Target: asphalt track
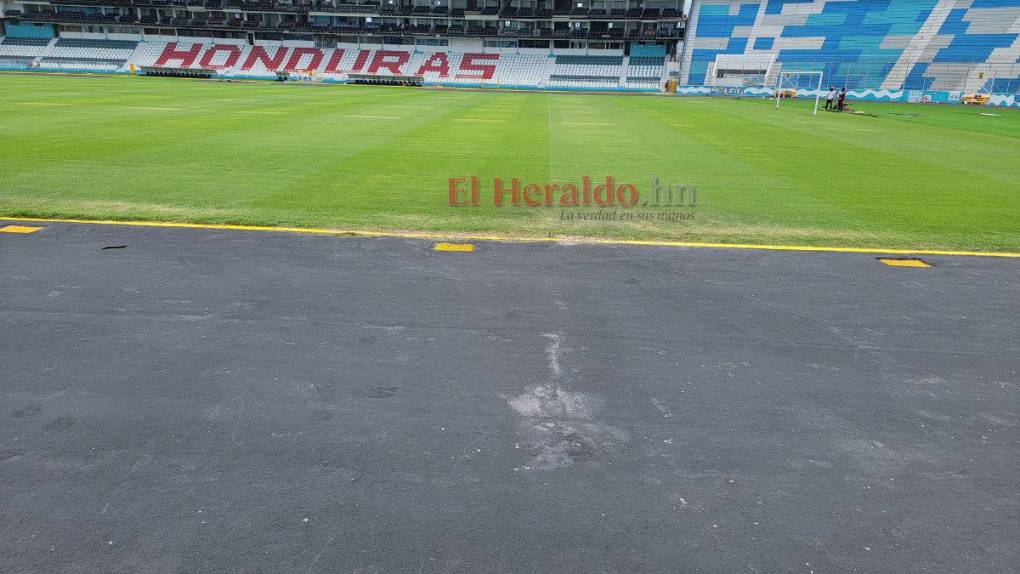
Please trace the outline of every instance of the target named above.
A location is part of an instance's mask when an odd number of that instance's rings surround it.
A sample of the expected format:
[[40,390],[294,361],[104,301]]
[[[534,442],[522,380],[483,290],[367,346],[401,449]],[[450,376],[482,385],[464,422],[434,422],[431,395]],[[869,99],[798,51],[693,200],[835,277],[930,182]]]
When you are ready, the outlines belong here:
[[139,228],[47,223],[36,234],[0,234],[0,572],[1018,572],[1020,559],[1020,259],[931,256],[929,268],[893,268],[863,254],[480,242],[473,252],[434,252],[432,241],[193,229]]

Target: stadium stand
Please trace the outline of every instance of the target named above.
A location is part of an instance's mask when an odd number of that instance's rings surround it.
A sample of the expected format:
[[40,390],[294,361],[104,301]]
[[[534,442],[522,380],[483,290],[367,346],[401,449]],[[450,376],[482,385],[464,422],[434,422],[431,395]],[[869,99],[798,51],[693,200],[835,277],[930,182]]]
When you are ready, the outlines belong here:
[[5,38],[0,40],[0,69],[10,69],[17,70],[28,69],[36,65],[37,60],[46,52],[53,40],[32,38]]
[[[46,42],[24,42],[10,38],[0,45],[0,65],[27,69],[33,61],[42,69],[106,72],[127,71],[131,65],[154,74],[156,69],[209,70],[224,78],[277,79],[277,72],[309,72],[320,81],[346,82],[350,73],[380,76],[421,76],[426,85],[540,89],[545,88],[655,90],[663,67],[663,58],[640,59],[633,80],[624,73],[624,56],[550,56],[546,51],[492,50],[485,52],[470,52],[402,46],[385,46],[372,49],[354,44],[337,44],[335,48],[314,48],[306,46],[256,45],[203,41],[149,42],[67,39]],[[619,82],[622,74],[628,81]]]
[[0,56],[7,57],[26,57],[33,58],[41,56],[52,41],[48,39],[42,40],[36,39],[7,38],[0,40]]
[[[487,87],[640,90],[656,90],[661,70],[628,72],[625,58],[630,47],[658,46],[660,67],[680,44],[683,0],[601,0],[578,6],[566,0],[389,0],[382,2],[363,0],[1,0],[0,5],[1,34],[15,40],[35,38],[39,44],[0,52],[4,67],[106,72],[148,67],[150,73],[168,41],[189,47],[198,44],[199,57],[180,68],[194,71],[204,65],[206,75],[273,79],[288,67],[290,52],[282,63],[276,60],[276,47],[317,49],[322,57],[314,67],[317,80],[338,82],[349,81],[349,73],[391,77],[421,70],[426,84]],[[395,58],[373,67],[375,55],[387,51]],[[264,49],[273,53],[246,63],[252,52]],[[359,66],[358,54],[368,48],[371,59]],[[329,64],[334,54],[340,54],[338,61]],[[204,58],[213,47],[217,53]]]
[[661,84],[664,67],[662,57],[635,56],[631,56],[627,62],[626,77],[625,81],[627,86],[633,88],[656,88]]
[[570,87],[579,85],[592,88],[607,89],[620,87],[621,68],[623,64],[623,56],[562,55],[555,57],[555,67],[548,84],[552,87]]
[[38,61],[40,69],[61,70],[75,70],[113,72],[121,70],[139,43],[131,41],[59,38],[50,46],[48,50]]
[[[1020,82],[1020,0],[762,0],[758,2],[737,2],[725,0],[699,0],[694,3],[687,33],[688,41],[682,66],[681,83],[691,85],[738,85],[742,77],[741,70],[755,70],[761,66],[753,63],[743,67],[734,61],[771,59],[777,71],[823,71],[826,84],[857,90],[940,90],[1017,92]],[[720,56],[728,58],[725,67],[719,64]]]

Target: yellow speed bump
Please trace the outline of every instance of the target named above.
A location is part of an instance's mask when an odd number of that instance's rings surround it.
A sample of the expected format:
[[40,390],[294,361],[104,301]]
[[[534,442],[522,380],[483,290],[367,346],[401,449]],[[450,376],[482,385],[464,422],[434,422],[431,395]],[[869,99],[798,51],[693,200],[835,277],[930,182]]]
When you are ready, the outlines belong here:
[[920,259],[912,258],[877,258],[883,263],[888,266],[922,268],[930,267],[931,265]]
[[474,245],[470,243],[447,243],[441,242],[434,245],[434,250],[437,251],[466,252],[473,252],[474,248]]
[[6,226],[0,227],[0,233],[25,234],[33,233],[43,229],[43,227],[33,226],[6,225]]

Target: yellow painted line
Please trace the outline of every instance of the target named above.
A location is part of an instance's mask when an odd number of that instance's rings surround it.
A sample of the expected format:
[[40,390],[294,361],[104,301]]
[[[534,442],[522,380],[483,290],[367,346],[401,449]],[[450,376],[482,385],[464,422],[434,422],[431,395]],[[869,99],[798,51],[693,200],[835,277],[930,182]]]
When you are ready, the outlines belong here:
[[879,258],[879,261],[888,266],[899,267],[904,267],[923,268],[930,267],[929,264],[919,259],[915,259],[905,258],[901,259],[891,258]]
[[434,250],[437,251],[464,252],[470,252],[474,251],[474,245],[470,243],[449,243],[441,242],[434,245]]
[[666,240],[639,240],[574,237],[565,238],[551,237],[522,237],[480,234],[463,234],[435,232],[393,232],[369,230],[263,226],[228,224],[213,224],[120,220],[90,220],[67,218],[47,218],[0,216],[0,220],[122,226],[229,230],[367,237],[384,237],[433,240],[456,239],[467,241],[484,241],[526,243],[557,243],[595,245],[626,245],[668,247],[781,251],[903,255],[928,255],[1020,258],[1020,252],[1001,252],[954,250],[908,249],[756,244],[670,241]]
[[31,226],[8,225],[0,228],[0,232],[4,233],[21,234],[27,234],[36,232],[44,228],[43,227]]

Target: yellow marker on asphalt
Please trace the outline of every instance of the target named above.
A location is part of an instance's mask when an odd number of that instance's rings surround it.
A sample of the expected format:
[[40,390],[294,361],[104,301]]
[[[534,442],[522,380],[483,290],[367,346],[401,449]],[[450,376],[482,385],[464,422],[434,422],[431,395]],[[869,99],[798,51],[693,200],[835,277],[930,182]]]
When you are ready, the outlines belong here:
[[474,245],[469,243],[437,243],[433,246],[435,251],[471,252],[474,250]]
[[922,260],[918,259],[906,259],[884,258],[879,258],[879,261],[889,266],[900,267],[908,267],[921,268],[930,267],[930,265]]
[[0,227],[0,233],[25,234],[33,233],[43,229],[43,227],[11,225],[6,225],[8,226]]

